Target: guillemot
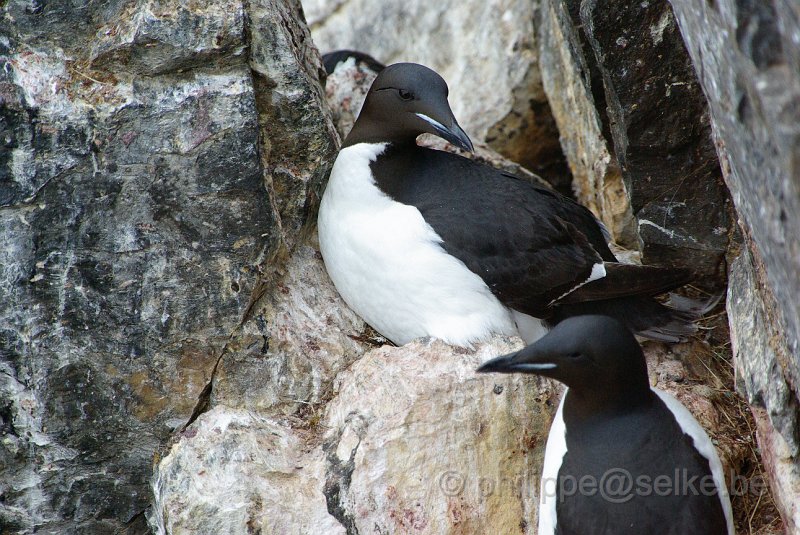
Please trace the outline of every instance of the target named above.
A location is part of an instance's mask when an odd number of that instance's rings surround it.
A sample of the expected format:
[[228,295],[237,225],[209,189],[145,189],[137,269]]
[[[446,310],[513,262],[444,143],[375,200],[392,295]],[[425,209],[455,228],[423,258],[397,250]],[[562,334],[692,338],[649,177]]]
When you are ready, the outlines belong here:
[[531,373],[553,378],[567,385],[548,436],[540,488],[539,535],[567,534],[650,535],[665,534],[730,535],[734,533],[732,512],[721,463],[711,440],[689,411],[672,395],[650,387],[645,359],[640,346],[630,331],[614,319],[603,316],[577,316],[563,321],[537,342],[518,352],[490,360],[478,368],[478,372]]
[[474,149],[468,136],[458,124],[448,104],[448,86],[437,73],[419,64],[401,63],[384,68],[373,83],[361,111],[336,160],[320,206],[318,224],[320,247],[329,275],[346,303],[379,332],[398,345],[423,336],[434,336],[449,343],[467,346],[496,333],[522,336],[528,343],[544,335],[550,326],[571,315],[596,312],[613,315],[644,336],[675,342],[693,332],[692,313],[665,307],[652,297],[687,283],[689,276],[684,270],[620,264],[609,249],[605,230],[588,209],[561,195],[507,173],[457,155],[417,146],[417,135],[432,133],[469,152]]

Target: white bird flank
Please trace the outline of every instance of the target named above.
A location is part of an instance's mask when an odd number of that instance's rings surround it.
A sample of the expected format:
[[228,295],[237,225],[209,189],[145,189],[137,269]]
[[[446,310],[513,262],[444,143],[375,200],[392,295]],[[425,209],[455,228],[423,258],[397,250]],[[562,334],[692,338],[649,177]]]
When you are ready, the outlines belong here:
[[566,437],[566,429],[563,417],[563,407],[568,389],[565,389],[550,429],[546,445],[545,454],[540,486],[538,529],[538,535],[554,535],[557,522],[557,514],[556,507],[558,499],[557,493],[558,487],[558,474],[567,450]]
[[672,395],[652,387],[653,392],[657,394],[674,416],[684,433],[690,436],[697,451],[708,460],[709,464],[722,506],[726,521],[729,535],[734,535],[735,531],[734,527],[732,510],[723,469],[719,456],[710,438],[703,428],[686,407]]
[[398,345],[423,336],[432,336],[453,344],[468,346],[495,333],[515,335],[517,330],[512,312],[499,302],[482,279],[467,268],[464,263],[444,251],[440,237],[424,219],[417,208],[397,202],[380,190],[373,178],[370,165],[386,148],[386,143],[360,143],[341,150],[334,165],[320,207],[318,225],[320,246],[327,270],[338,291],[349,306],[379,332]]

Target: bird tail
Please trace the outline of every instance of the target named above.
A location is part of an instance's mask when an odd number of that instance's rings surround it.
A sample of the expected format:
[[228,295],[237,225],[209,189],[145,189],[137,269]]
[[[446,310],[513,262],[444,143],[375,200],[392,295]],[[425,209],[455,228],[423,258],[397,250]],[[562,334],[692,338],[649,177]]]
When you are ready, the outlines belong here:
[[706,301],[699,301],[675,294],[670,294],[669,300],[665,305],[650,296],[632,296],[570,304],[562,304],[555,307],[553,316],[549,319],[550,323],[555,324],[569,317],[590,314],[600,314],[615,318],[640,336],[653,340],[668,342],[682,342],[698,330],[695,321],[712,309],[719,302],[721,294]]
[[638,296],[652,296],[659,295],[684,285],[692,280],[692,274],[689,270],[681,268],[673,268],[604,262],[606,276],[581,286],[558,300],[557,304],[570,304],[588,301],[608,300],[616,298]]

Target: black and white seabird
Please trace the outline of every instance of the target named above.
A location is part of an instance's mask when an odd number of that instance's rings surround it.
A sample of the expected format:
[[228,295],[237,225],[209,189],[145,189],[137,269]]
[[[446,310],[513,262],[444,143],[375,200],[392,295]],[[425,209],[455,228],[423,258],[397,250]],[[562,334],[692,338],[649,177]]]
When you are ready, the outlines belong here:
[[663,306],[652,297],[687,283],[689,275],[682,270],[620,264],[609,249],[603,227],[586,208],[564,196],[494,168],[457,155],[418,146],[415,139],[422,133],[434,134],[467,151],[473,151],[472,143],[455,119],[449,105],[447,84],[437,73],[419,64],[401,63],[384,68],[373,83],[361,111],[336,160],[320,207],[318,225],[320,246],[329,275],[347,304],[375,329],[398,345],[418,337],[433,336],[455,345],[468,345],[496,333],[522,336],[528,343],[542,336],[552,324],[575,314],[602,313],[616,317],[641,335],[676,342],[694,330],[692,314]]
[[541,486],[538,535],[568,534],[651,535],[732,535],[734,531],[731,508],[721,462],[709,437],[688,410],[674,396],[650,387],[644,355],[633,334],[620,323],[610,317],[589,315],[569,318],[559,324],[543,338],[519,352],[490,360],[479,367],[478,372],[531,373],[556,379],[568,386],[557,411],[547,442]]

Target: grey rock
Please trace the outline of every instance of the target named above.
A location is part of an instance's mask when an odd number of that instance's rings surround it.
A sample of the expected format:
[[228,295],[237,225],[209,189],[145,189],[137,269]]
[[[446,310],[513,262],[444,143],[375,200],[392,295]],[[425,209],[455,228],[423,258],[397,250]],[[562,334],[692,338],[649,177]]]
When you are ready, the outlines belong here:
[[607,127],[613,140],[614,148],[631,201],[631,208],[637,219],[644,262],[690,268],[696,275],[699,283],[719,288],[725,281],[725,257],[731,225],[728,215],[728,199],[712,139],[707,105],[669,4],[666,0],[622,4],[604,0],[583,0],[580,6],[580,21],[603,87]]
[[621,174],[611,141],[607,137],[601,115],[603,100],[597,101],[593,92],[590,64],[582,44],[580,33],[573,22],[566,4],[558,0],[543,0],[537,12],[535,24],[543,86],[560,133],[560,142],[573,176],[572,187],[576,198],[591,210],[606,226],[617,243],[629,249],[638,250],[640,246],[636,222],[631,209],[629,195]]
[[332,158],[336,139],[324,109],[318,75],[321,65],[295,4],[279,2],[193,4],[140,1],[78,7],[62,3],[6,2],[3,7],[0,84],[2,139],[0,166],[0,385],[3,427],[0,520],[4,533],[101,533],[146,531],[143,513],[150,501],[148,484],[154,453],[191,416],[227,344],[238,340],[238,329],[269,277],[296,244]]
[[[781,437],[760,436],[764,459],[786,457],[794,465],[793,485],[773,481],[789,531],[800,528],[796,509],[789,506],[800,502],[798,473],[800,466],[800,430],[797,417],[800,389],[800,279],[800,195],[800,39],[800,12],[794,2],[723,0],[713,3],[683,0],[671,0],[683,36],[709,104],[711,118],[723,173],[734,203],[745,242],[740,259],[733,265],[728,306],[740,385],[755,409],[764,409],[773,431]],[[786,443],[782,453],[771,445]],[[781,489],[794,489],[783,495]]]
[[796,392],[786,378],[786,366],[798,357],[787,352],[783,331],[776,330],[774,316],[777,308],[774,296],[762,282],[765,266],[753,258],[745,248],[731,266],[727,301],[738,390],[746,396],[757,424],[757,434],[762,458],[773,492],[774,498],[789,533],[800,525],[800,465],[798,461],[796,432],[800,415]]
[[211,391],[210,404],[283,416],[297,415],[311,417],[330,399],[334,380],[340,372],[362,356],[369,347],[367,326],[340,298],[326,272],[315,241],[313,246],[304,244],[299,246],[287,263],[285,276],[275,282],[271,290],[254,309],[251,319],[243,325],[237,339],[228,344],[218,364]]
[[312,431],[292,426],[290,422],[273,420],[250,411],[217,406],[200,416],[189,430],[184,432],[156,468],[153,483],[155,502],[152,519],[156,534],[219,534],[270,533],[292,535],[315,533],[344,535],[345,530],[327,510],[324,493],[324,456],[322,450],[309,445],[315,439]]
[[[336,374],[329,397],[306,415],[269,416],[269,410],[216,405],[182,432],[157,466],[154,481],[155,506],[151,520],[158,533],[242,533],[260,530],[271,533],[371,533],[535,533],[541,462],[549,426],[562,387],[534,376],[475,375],[474,368],[488,358],[520,348],[520,340],[498,337],[471,350],[451,347],[437,340],[419,339],[401,347],[384,346],[370,350]],[[714,438],[726,470],[738,472],[750,450],[721,411],[714,376],[695,360],[703,357],[703,342],[681,350],[651,342],[644,347],[655,385],[679,397]],[[692,386],[699,381],[712,384],[714,388]]]
[[579,199],[596,212],[612,232],[616,240],[627,247],[641,249],[644,262],[687,267],[694,272],[701,283],[713,287],[724,281],[724,258],[730,232],[727,198],[712,141],[706,103],[667,2],[663,0],[622,4],[602,1],[544,0],[537,21],[544,85],[562,135],[562,144],[575,177],[574,188]]
[[274,419],[250,411],[218,405],[199,417],[179,438],[158,465],[154,485],[156,501],[153,523],[159,533],[245,533],[259,530],[270,533],[381,533],[412,532],[425,534],[501,532],[531,533],[535,531],[539,475],[549,422],[556,407],[558,390],[551,382],[524,376],[481,376],[474,373],[475,368],[490,357],[520,348],[521,340],[498,337],[471,350],[450,347],[438,340],[416,340],[402,347],[383,346],[369,352],[336,375],[333,393],[315,422],[292,417]]

